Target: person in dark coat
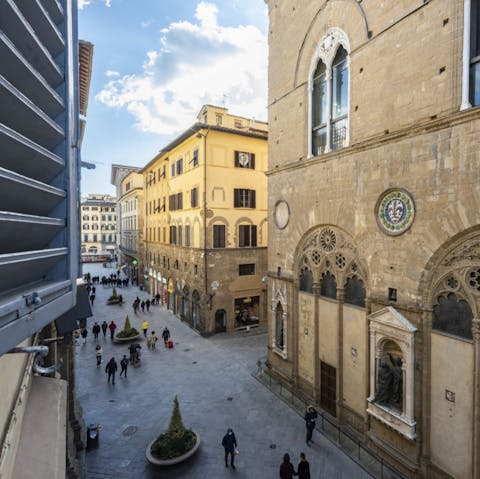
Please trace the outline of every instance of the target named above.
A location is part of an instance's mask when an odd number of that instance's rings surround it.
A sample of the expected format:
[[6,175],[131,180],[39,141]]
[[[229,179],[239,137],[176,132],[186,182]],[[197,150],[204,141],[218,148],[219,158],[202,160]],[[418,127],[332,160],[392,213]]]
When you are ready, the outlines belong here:
[[113,342],[114,338],[114,334],[117,327],[117,326],[113,320],[112,320],[108,327],[110,329],[111,339]]
[[314,431],[317,415],[317,413],[313,406],[308,406],[307,410],[304,417],[306,424],[307,433],[306,436],[306,442],[308,446],[310,446],[310,442],[314,442],[312,440],[313,429]]
[[147,299],[145,303],[147,311],[148,312],[149,312],[151,303],[149,299]]
[[105,372],[108,373],[108,383],[110,383],[110,379],[112,379],[112,384],[115,384],[115,374],[118,368],[117,364],[114,358],[115,357],[112,357],[106,366]]
[[140,304],[140,305],[142,312],[143,314],[145,310],[145,302],[143,299]]
[[226,433],[222,440],[222,445],[225,451],[225,467],[228,467],[228,455],[230,455],[230,462],[232,469],[235,469],[234,462],[235,453],[235,449],[237,445],[235,434],[231,428],[229,428]]
[[291,462],[290,461],[290,457],[288,453],[286,453],[285,455],[284,453],[283,461],[280,467],[280,478],[283,479],[293,479],[295,472],[294,468]]
[[303,453],[300,453],[300,462],[299,462],[296,475],[298,475],[299,479],[311,479],[309,464],[309,463],[306,459],[305,453],[301,452]]
[[104,341],[106,338],[106,334],[108,327],[108,325],[106,321],[103,321],[102,326],[101,324],[101,328],[103,333]]
[[120,378],[121,377],[123,373],[126,379],[127,377],[127,370],[129,362],[129,360],[125,354],[120,362],[121,368]]
[[165,347],[169,346],[168,345],[168,341],[170,337],[170,333],[167,327],[165,327],[162,333],[162,339],[163,337]]
[[98,337],[101,330],[100,325],[96,322],[95,322],[93,327],[92,328],[92,332],[94,336],[95,341],[98,341]]
[[94,304],[95,296],[96,295],[92,293],[90,296],[90,300],[92,307]]
[[81,333],[81,335],[83,339],[83,344],[86,344],[87,338],[88,333],[87,328],[84,328]]

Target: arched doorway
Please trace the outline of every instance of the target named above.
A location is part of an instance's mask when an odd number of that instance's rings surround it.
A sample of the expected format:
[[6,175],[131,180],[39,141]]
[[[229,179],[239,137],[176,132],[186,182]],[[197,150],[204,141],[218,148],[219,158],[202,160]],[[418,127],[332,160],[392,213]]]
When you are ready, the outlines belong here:
[[215,312],[215,333],[225,332],[226,330],[227,315],[225,310],[224,309],[220,309]]
[[192,319],[191,324],[194,329],[199,329],[200,321],[200,295],[198,291],[194,290],[192,294]]
[[182,320],[189,322],[191,321],[191,317],[189,309],[190,309],[190,305],[189,290],[187,286],[186,285],[183,289],[182,301],[181,308],[181,316]]

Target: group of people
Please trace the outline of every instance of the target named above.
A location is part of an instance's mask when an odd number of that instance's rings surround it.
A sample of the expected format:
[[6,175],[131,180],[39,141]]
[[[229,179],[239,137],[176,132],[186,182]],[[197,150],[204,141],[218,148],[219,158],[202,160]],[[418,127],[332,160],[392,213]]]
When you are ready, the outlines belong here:
[[[300,479],[311,479],[309,462],[307,461],[305,453],[301,451],[300,458],[296,471],[291,461],[288,453],[284,453],[283,461],[280,467],[279,475],[281,479],[293,479],[295,475]],[[225,454],[225,467],[229,467],[229,458],[230,460],[230,466],[234,469],[235,456],[239,453],[237,447],[237,442],[236,437],[232,429],[230,427],[222,440],[222,444]],[[312,442],[312,436],[318,414],[314,407],[312,405],[308,406],[304,416],[307,431],[306,436],[306,442],[309,447]]]
[[156,305],[160,304],[160,300],[161,296],[157,293],[156,295],[151,298],[152,299],[148,298],[146,300],[142,300],[137,296],[132,305],[135,314],[137,314],[139,309],[139,307],[142,311],[143,314],[145,312],[145,308],[149,313],[150,309],[151,304],[152,305]]
[[[144,337],[147,339],[147,345],[148,349],[156,350],[156,344],[158,340],[158,336],[154,330],[152,330],[149,336],[148,333],[149,324],[147,320],[142,321],[142,329]],[[169,345],[171,335],[169,330],[166,326],[162,332],[162,338],[164,342],[165,347],[167,348],[171,345]]]
[[[107,377],[107,381],[109,384],[111,380],[113,385],[115,384],[115,375],[118,368],[117,362],[113,356],[106,365],[105,372],[108,376]],[[121,378],[123,374],[126,379],[127,377],[127,371],[129,360],[125,354],[120,362],[121,369],[120,376]]]

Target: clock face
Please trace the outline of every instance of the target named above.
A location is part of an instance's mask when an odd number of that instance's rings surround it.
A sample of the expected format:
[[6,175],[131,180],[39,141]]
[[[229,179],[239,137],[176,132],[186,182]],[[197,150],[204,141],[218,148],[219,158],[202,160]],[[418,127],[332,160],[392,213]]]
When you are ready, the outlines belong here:
[[288,224],[290,215],[289,206],[287,202],[283,200],[281,200],[276,203],[274,211],[274,217],[276,225],[280,229],[284,229]]
[[249,159],[249,154],[244,152],[239,152],[239,164],[243,167],[248,167],[250,158]]

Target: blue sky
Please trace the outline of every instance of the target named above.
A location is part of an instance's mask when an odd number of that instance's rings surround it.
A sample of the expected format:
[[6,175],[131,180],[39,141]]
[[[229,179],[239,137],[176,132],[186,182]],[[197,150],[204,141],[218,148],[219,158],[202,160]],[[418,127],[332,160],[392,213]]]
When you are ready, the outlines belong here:
[[82,170],[82,195],[93,193],[113,193],[110,177],[112,163],[143,166],[167,143],[185,128],[196,121],[196,115],[204,103],[224,105],[234,114],[266,120],[267,86],[267,15],[264,0],[219,0],[215,1],[171,0],[79,0],[79,37],[94,44],[93,71],[87,115],[87,124],[81,159],[98,164],[95,170]]

